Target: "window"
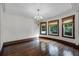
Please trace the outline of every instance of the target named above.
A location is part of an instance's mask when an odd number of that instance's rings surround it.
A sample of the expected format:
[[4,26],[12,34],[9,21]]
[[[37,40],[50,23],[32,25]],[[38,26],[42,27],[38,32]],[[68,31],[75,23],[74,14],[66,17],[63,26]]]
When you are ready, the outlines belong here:
[[47,34],[47,22],[41,22],[40,25],[40,34],[45,35]]
[[48,21],[48,33],[49,35],[53,35],[58,36],[59,34],[59,20],[55,20],[51,21]]
[[74,16],[70,16],[68,17],[62,18],[62,36],[65,37],[71,38],[75,38],[75,33],[74,32],[75,28],[74,23],[74,17],[76,16],[72,15]]

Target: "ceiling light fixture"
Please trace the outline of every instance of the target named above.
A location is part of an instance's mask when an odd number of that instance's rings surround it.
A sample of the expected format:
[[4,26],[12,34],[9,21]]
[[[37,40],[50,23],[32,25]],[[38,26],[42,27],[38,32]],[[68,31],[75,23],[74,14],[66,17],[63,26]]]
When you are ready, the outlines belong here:
[[41,9],[37,9],[37,15],[35,16],[34,17],[35,22],[38,26],[39,24],[43,19],[43,17],[39,14],[40,10]]

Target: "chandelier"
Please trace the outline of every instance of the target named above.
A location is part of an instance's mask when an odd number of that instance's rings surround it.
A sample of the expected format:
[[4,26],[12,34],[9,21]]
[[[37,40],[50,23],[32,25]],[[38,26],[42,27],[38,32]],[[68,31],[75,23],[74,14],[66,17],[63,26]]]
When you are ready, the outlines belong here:
[[37,25],[41,24],[40,23],[43,19],[43,17],[39,14],[40,10],[41,9],[37,9],[37,14],[38,15],[34,16],[34,20]]

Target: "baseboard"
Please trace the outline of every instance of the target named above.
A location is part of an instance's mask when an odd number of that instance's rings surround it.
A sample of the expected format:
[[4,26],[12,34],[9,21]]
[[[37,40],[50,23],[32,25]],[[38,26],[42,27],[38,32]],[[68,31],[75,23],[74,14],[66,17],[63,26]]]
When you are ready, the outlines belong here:
[[29,37],[31,38],[22,39],[14,41],[6,42],[3,43],[3,45],[4,47],[12,45],[21,43],[26,42],[32,41],[32,40],[36,38],[37,37]]
[[45,37],[41,37],[41,36],[38,38],[42,38],[51,40],[64,44],[72,47],[79,50],[79,45],[76,45],[76,44],[65,41],[53,38]]

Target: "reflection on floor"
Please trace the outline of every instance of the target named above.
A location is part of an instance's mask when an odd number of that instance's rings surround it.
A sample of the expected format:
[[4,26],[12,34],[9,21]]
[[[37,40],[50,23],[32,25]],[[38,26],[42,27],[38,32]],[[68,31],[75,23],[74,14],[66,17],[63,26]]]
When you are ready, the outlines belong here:
[[5,56],[9,55],[7,56],[79,56],[79,50],[77,50],[73,48],[60,43],[50,40],[39,38],[34,38],[34,40],[29,42],[22,43],[9,46],[7,46],[4,48],[3,55]]

